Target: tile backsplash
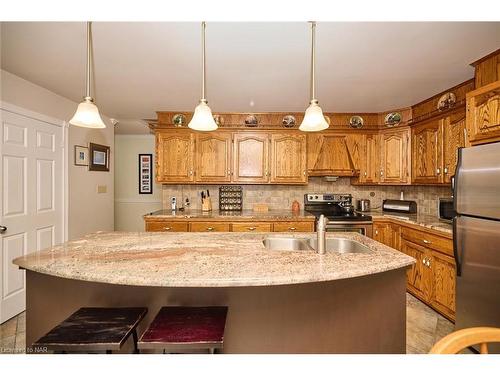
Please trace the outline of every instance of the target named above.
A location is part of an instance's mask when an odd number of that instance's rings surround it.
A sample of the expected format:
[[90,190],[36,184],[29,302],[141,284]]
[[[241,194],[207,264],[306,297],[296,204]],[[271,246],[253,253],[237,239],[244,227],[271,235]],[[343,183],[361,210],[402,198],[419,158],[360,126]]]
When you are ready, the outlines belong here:
[[[313,192],[322,193],[326,192],[339,193],[351,193],[354,200],[365,198],[370,199],[372,208],[380,208],[384,199],[399,199],[403,191],[404,199],[417,201],[418,212],[424,214],[437,215],[437,206],[439,197],[451,197],[451,188],[447,186],[362,186],[350,185],[350,178],[340,178],[335,182],[328,182],[320,177],[310,177],[308,185],[303,186],[291,185],[243,185],[243,209],[252,209],[254,203],[267,203],[270,209],[284,209],[291,208],[293,200],[298,200],[303,209],[303,197],[305,193]],[[163,185],[163,207],[169,210],[171,197],[176,197],[179,205],[188,197],[191,203],[190,208],[201,209],[200,191],[209,189],[212,199],[213,208],[218,209],[218,195],[219,185]]]

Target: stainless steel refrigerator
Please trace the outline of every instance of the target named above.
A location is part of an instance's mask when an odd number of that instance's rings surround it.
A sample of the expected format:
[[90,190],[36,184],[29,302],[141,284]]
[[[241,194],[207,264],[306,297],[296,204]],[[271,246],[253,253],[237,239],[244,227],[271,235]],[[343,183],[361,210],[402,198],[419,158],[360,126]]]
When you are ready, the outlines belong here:
[[[479,326],[487,326],[500,327],[500,142],[478,146],[459,149],[457,170],[454,181],[454,205],[457,215],[453,221],[453,229],[454,251],[457,268],[456,319],[456,329]],[[489,344],[490,352],[500,353],[500,344]]]

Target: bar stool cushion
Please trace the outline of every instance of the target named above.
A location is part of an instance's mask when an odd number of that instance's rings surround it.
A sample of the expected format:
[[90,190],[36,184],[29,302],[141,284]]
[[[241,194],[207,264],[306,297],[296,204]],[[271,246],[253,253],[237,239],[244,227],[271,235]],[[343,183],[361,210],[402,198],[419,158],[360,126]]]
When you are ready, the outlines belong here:
[[78,310],[69,317],[38,340],[34,345],[46,347],[50,350],[65,351],[119,350],[136,328],[139,323],[147,313],[147,308],[141,307],[110,308],[92,307],[85,307]]
[[192,307],[175,306],[170,306],[166,307],[162,307],[147,330],[144,333],[139,341],[139,348],[162,348],[167,349],[178,344],[178,347],[213,348],[218,348],[222,347],[226,319],[228,308],[224,306]]

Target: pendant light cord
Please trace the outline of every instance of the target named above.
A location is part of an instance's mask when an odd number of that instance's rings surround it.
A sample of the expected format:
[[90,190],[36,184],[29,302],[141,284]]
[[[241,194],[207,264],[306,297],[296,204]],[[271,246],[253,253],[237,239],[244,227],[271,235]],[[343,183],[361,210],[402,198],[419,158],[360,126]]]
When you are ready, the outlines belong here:
[[315,100],[315,47],[315,33],[316,23],[315,21],[311,21],[311,76],[310,89],[311,101]]
[[206,22],[202,22],[202,93],[201,97],[202,95],[201,101],[206,101],[206,66],[205,39],[205,34]]
[[89,20],[87,23],[87,56],[86,79],[86,98],[91,98],[91,89],[92,67],[92,38],[91,23]]

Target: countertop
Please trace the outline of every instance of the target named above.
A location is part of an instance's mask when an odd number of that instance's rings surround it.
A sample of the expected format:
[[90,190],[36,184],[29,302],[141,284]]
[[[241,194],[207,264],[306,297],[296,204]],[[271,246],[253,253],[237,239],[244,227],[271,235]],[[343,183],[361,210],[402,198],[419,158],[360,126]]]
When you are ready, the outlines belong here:
[[270,210],[267,212],[256,212],[252,210],[232,211],[224,211],[214,210],[206,212],[196,209],[187,209],[184,211],[173,211],[163,209],[144,215],[144,219],[157,219],[180,220],[192,219],[201,220],[218,220],[247,221],[258,220],[263,221],[267,220],[272,221],[276,220],[289,221],[315,221],[315,216],[302,210],[298,212],[294,212],[290,210]]
[[283,237],[310,238],[316,234],[308,233],[169,233],[147,232],[97,232],[78,239],[15,259],[13,263],[25,269],[59,277],[96,282],[126,285],[168,287],[230,287],[284,285],[337,280],[375,274],[412,265],[416,261],[411,257],[357,233],[330,233],[326,237],[339,237],[356,240],[368,246],[372,250],[368,253],[341,254],[333,251],[320,255],[313,251],[292,251],[266,250],[262,242],[265,237]]
[[416,225],[442,232],[449,235],[452,235],[452,225],[448,223],[440,221],[436,216],[425,214],[405,214],[394,212],[384,212],[381,210],[375,210],[367,212],[362,212],[371,216],[374,220],[382,218],[394,219],[400,222]]

